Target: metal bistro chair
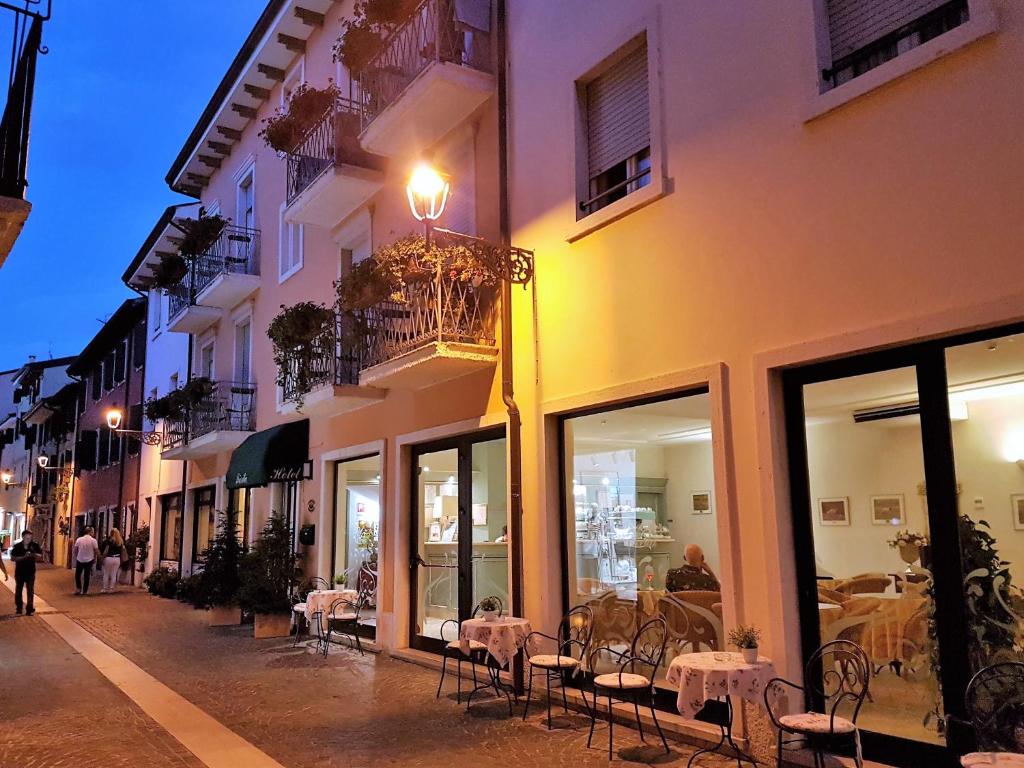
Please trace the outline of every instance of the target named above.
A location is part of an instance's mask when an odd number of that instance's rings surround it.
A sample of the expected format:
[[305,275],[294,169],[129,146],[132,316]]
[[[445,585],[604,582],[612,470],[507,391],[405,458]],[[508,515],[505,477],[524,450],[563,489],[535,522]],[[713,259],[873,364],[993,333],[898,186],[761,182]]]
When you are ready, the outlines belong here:
[[[442,670],[435,698],[439,698],[446,672],[447,661],[451,658],[457,661],[457,703],[461,703],[461,666],[464,661],[470,662],[473,674],[474,690],[479,687],[476,672],[476,663],[486,663],[487,646],[478,641],[470,640],[468,653],[463,652],[459,637],[460,623],[454,619],[449,619],[441,623],[439,631],[440,638],[444,646],[442,652]],[[450,641],[445,641],[445,628],[449,625],[454,625],[456,629],[456,637]],[[498,617],[503,616],[503,604],[499,597],[491,595],[488,599],[496,601],[498,605]],[[476,618],[482,611],[481,606],[482,600],[474,608],[470,618]]]
[[[601,693],[608,699],[609,740],[608,745],[609,761],[613,755],[613,697],[633,704],[641,740],[645,742],[639,711],[639,699],[646,696],[649,708],[660,738],[667,754],[672,754],[657,718],[654,707],[654,679],[664,657],[668,634],[667,623],[663,617],[655,617],[642,625],[637,631],[627,651],[617,652],[608,647],[599,647],[590,652],[589,666],[592,671],[597,670],[593,660],[603,652],[617,658],[618,672],[597,675],[593,680],[594,692],[594,705],[591,711],[591,722],[587,745],[590,749],[598,712],[598,700]],[[650,670],[649,675],[636,672],[638,666],[643,670]]]
[[302,627],[306,624],[306,633],[309,637],[309,627],[305,619],[306,607],[306,597],[311,592],[320,589],[329,589],[330,585],[325,579],[318,577],[313,577],[298,588],[292,595],[292,616],[295,626],[295,633],[293,641],[293,646],[298,644]]
[[368,603],[370,596],[368,592],[364,590],[359,592],[355,603],[346,598],[340,598],[332,603],[326,617],[326,635],[324,639],[323,652],[326,657],[330,646],[332,634],[336,633],[350,638],[350,645],[358,650],[361,655],[365,655],[361,645],[358,629],[361,609]]
[[556,654],[538,654],[529,656],[529,682],[523,717],[525,722],[532,695],[533,682],[536,670],[545,672],[547,695],[547,724],[549,731],[552,726],[550,685],[553,678],[562,680],[561,687],[564,711],[568,715],[568,707],[563,674],[576,674],[586,659],[590,644],[594,620],[592,609],[586,606],[579,606],[569,611],[560,623],[556,637],[536,631],[530,633],[526,638],[525,647],[529,649],[531,638],[542,638],[556,643]]
[[985,766],[995,766],[1003,768],[1021,768],[1024,764],[1024,685],[1024,662],[1003,662],[982,668],[973,677],[968,685],[965,697],[966,713],[974,730],[978,748],[983,751],[970,753],[961,757],[961,765],[965,768],[981,768]]
[[[858,768],[863,766],[859,734],[855,721],[868,692],[871,673],[871,663],[864,649],[856,643],[846,640],[834,640],[823,645],[813,653],[806,666],[803,687],[778,677],[769,681],[764,690],[765,706],[771,720],[778,730],[777,743],[777,762],[782,765],[783,745],[796,741],[806,741],[813,750],[815,768],[825,768],[824,748],[836,742],[852,742],[855,747],[855,761]],[[825,713],[807,712],[780,715],[775,711],[779,696],[787,693],[787,689],[800,692],[804,698],[809,692],[822,701]],[[848,719],[837,714],[839,707],[845,704],[853,708]],[[795,738],[783,739],[786,733],[793,734]]]

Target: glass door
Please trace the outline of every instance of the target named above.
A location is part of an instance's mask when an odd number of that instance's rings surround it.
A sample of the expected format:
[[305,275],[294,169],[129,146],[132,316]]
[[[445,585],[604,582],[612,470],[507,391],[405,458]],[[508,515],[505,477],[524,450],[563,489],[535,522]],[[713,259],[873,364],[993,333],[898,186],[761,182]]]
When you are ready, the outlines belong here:
[[412,501],[411,612],[410,644],[415,648],[438,652],[445,642],[455,639],[455,629],[449,625],[442,636],[442,625],[449,620],[462,621],[471,616],[474,604],[486,595],[497,595],[508,608],[508,535],[507,531],[505,441],[502,433],[489,432],[481,435],[464,436],[417,447],[413,453]]

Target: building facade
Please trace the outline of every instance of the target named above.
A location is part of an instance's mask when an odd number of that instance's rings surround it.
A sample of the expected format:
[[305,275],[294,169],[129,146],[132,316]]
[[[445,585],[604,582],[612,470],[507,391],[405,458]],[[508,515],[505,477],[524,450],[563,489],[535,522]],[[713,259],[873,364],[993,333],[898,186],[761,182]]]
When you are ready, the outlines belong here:
[[[223,509],[237,510],[250,543],[272,513],[286,514],[308,543],[297,542],[306,574],[377,586],[365,632],[391,654],[429,663],[445,640],[440,627],[490,595],[549,632],[574,605],[590,606],[608,645],[627,643],[643,617],[665,616],[674,654],[726,647],[725,630],[743,621],[763,630],[762,649],[791,680],[822,641],[856,638],[880,671],[862,718],[867,755],[895,766],[948,758],[965,744],[945,717],[959,712],[969,672],[989,660],[1019,656],[1019,593],[1010,590],[1024,523],[1021,315],[1019,261],[1022,93],[999,73],[1019,70],[1024,54],[1024,12],[1009,1],[893,2],[894,14],[853,14],[839,1],[744,9],[645,1],[623,4],[426,0],[393,21],[376,51],[336,47],[352,2],[270,2],[168,172],[171,189],[196,195],[207,219],[223,218],[168,291],[167,333],[189,338],[187,381],[202,379],[202,407],[163,425],[162,458],[185,463],[183,486],[154,510],[153,530],[174,538],[157,559],[189,572]],[[445,172],[451,193],[428,248],[407,196],[406,180],[424,158]],[[983,519],[1010,569],[965,573]],[[370,254],[402,269],[382,295],[365,275]],[[964,595],[989,594],[1009,613],[993,617]],[[316,334],[296,339],[299,318],[321,317]],[[279,115],[293,115],[302,129],[285,134]],[[704,589],[680,589],[698,569]],[[707,735],[700,723],[684,721],[679,730]]]

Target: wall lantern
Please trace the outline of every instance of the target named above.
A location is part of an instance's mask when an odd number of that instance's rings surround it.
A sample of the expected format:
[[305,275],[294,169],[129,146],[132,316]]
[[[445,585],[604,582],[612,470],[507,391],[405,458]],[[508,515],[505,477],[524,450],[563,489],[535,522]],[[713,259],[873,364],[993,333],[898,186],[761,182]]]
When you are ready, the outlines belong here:
[[431,247],[433,225],[443,214],[450,192],[450,185],[448,178],[426,163],[422,163],[414,168],[406,187],[407,197],[412,215],[418,221],[424,222],[426,246]]
[[47,468],[49,460],[49,457],[45,455],[40,455],[37,459],[38,466],[43,469]]
[[5,486],[11,485],[13,479],[13,475],[11,471],[5,468],[0,474],[0,482]]
[[116,408],[111,408],[105,413],[106,422],[109,429],[116,431],[118,431],[122,422],[123,414],[121,410]]
[[106,411],[105,417],[108,428],[120,435],[139,440],[148,445],[154,446],[159,445],[162,439],[160,433],[152,431],[144,431],[125,429],[120,429],[123,418],[123,411],[118,408],[111,408]]

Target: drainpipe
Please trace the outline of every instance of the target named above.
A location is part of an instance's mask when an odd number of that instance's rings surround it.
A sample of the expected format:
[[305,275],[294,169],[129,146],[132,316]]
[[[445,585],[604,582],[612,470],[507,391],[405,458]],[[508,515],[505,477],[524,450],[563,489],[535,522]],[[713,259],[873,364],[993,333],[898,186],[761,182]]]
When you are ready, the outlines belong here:
[[[514,397],[512,334],[511,282],[505,279],[500,281],[502,398],[508,413],[509,478],[511,553],[511,602],[513,615],[522,615],[523,605],[522,568],[523,564],[522,525],[522,452],[520,411]],[[499,215],[500,245],[508,247],[511,241],[508,156],[507,42],[506,0],[496,0],[496,49],[497,55]],[[513,669],[516,689],[521,692],[523,685],[523,666],[517,659]]]
[[[141,379],[139,405],[144,404],[146,393],[146,367],[149,356],[145,354],[150,336],[150,330],[148,323],[150,317],[149,304],[150,297],[148,292],[143,292],[130,285],[128,287],[146,301],[145,330],[143,349],[143,364],[140,370]],[[136,511],[132,534],[137,532],[142,506],[139,502],[141,501],[141,483],[143,459],[144,442],[140,440],[136,466]],[[137,561],[133,558],[131,565],[131,585],[135,587],[136,575],[138,568]],[[136,351],[133,345],[131,366],[134,364]],[[150,536],[152,539],[152,528],[150,524]]]
[[[179,551],[178,573],[182,574],[183,570],[184,548],[185,515],[188,479],[188,460],[182,460],[182,477],[180,506],[179,513],[181,517],[181,529],[182,533]],[[191,380],[192,372],[192,363],[194,343],[194,334],[189,334],[187,357],[186,383]],[[163,543],[161,539],[160,544],[162,548]],[[161,538],[164,532],[161,529]],[[188,427],[186,427],[186,434],[188,431]]]

